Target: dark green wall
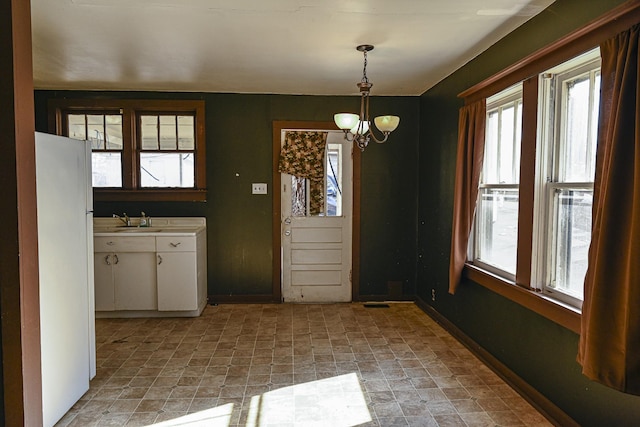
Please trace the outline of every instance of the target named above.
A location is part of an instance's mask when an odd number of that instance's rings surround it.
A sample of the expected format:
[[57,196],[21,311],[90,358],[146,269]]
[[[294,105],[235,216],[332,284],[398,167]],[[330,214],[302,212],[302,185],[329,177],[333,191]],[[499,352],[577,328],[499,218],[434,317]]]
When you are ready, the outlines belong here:
[[[404,281],[404,295],[417,295],[584,426],[617,426],[636,425],[640,419],[640,399],[604,388],[584,378],[575,360],[578,338],[576,334],[474,283],[466,282],[454,297],[447,293],[452,200],[459,101],[457,94],[621,3],[617,0],[557,0],[554,4],[420,97],[380,97],[371,101],[375,113],[389,112],[401,116],[401,125],[387,144],[369,146],[362,159],[362,187],[361,294],[386,296],[386,281]],[[101,216],[124,212],[133,215],[142,210],[153,216],[205,216],[208,222],[209,294],[245,296],[270,294],[271,288],[271,197],[251,196],[250,182],[268,182],[271,195],[271,156],[272,120],[328,121],[336,111],[357,109],[357,98],[271,95],[77,92],[36,91],[36,128],[44,132],[47,126],[46,99],[54,97],[104,97],[204,99],[206,103],[208,201],[203,203],[96,203],[96,214]]]
[[[272,287],[272,196],[251,195],[251,182],[267,182],[272,195],[272,122],[276,120],[301,121],[332,121],[333,113],[341,111],[356,111],[359,106],[359,97],[347,97],[181,93],[36,91],[36,129],[47,131],[47,102],[49,98],[114,97],[133,98],[204,99],[206,112],[207,166],[208,198],[206,202],[191,203],[175,202],[153,203],[95,203],[95,216],[105,216],[125,212],[136,217],[141,210],[152,216],[204,216],[208,220],[208,295],[243,296],[270,295]],[[395,114],[401,117],[400,126],[383,145],[372,143],[362,155],[361,224],[361,295],[387,296],[387,281],[403,281],[405,295],[415,296],[417,184],[419,120],[419,97],[374,97],[371,102],[372,114]]]
[[[623,2],[607,0],[557,0],[552,6],[506,37],[423,95],[420,102],[421,120],[419,183],[417,295],[434,308],[503,363],[547,397],[583,426],[623,426],[640,425],[640,398],[613,391],[588,380],[583,376],[576,361],[578,338],[576,334],[474,283],[464,282],[455,296],[447,294],[453,187],[457,138],[458,110],[463,103],[456,95],[461,92]],[[437,298],[432,302],[432,290]]]

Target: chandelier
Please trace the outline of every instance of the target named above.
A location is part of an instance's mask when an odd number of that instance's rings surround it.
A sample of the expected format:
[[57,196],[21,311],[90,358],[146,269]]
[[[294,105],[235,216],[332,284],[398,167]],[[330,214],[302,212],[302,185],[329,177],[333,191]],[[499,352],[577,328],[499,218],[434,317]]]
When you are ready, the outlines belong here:
[[388,115],[375,117],[374,122],[376,127],[383,135],[382,139],[377,139],[370,126],[369,111],[369,100],[370,90],[373,84],[368,80],[366,72],[367,62],[367,53],[375,48],[373,45],[360,45],[355,48],[364,54],[364,62],[363,75],[361,80],[357,85],[361,93],[360,111],[359,115],[351,113],[338,113],[334,115],[334,120],[337,126],[344,132],[344,136],[347,141],[354,141],[357,146],[363,151],[370,141],[372,139],[378,143],[384,143],[388,138],[389,134],[397,128],[400,120],[399,116],[394,116]]

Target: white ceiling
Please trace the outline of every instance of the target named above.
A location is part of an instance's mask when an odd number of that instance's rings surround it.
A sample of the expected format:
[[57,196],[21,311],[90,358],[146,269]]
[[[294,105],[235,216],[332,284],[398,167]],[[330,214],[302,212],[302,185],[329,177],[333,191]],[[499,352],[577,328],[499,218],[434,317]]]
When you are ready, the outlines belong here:
[[331,95],[350,95],[359,93],[356,84],[362,77],[363,55],[354,48],[360,44],[373,44],[376,48],[368,54],[367,74],[373,84],[372,95],[419,95],[552,3],[553,0],[195,0],[31,0],[33,37],[34,85],[38,89],[178,91]]

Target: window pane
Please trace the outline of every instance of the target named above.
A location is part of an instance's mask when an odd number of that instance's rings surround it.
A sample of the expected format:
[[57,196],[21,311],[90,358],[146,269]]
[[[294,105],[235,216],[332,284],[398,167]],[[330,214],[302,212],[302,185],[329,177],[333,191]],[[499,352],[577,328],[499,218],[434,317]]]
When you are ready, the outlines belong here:
[[513,168],[513,183],[519,183],[520,173],[521,146],[522,126],[522,102],[523,101],[519,100],[516,105],[517,105],[516,117],[515,118],[516,122],[515,133],[514,149]]
[[488,114],[486,127],[485,146],[484,161],[483,165],[482,180],[483,183],[499,183],[498,174],[498,152],[499,134],[498,130],[499,120],[499,114],[497,110]]
[[169,187],[190,188],[194,187],[194,153],[143,153],[140,153],[140,165],[141,187]]
[[519,179],[521,124],[521,100],[515,100],[507,103],[500,107],[488,112],[487,117],[485,140],[485,150],[483,167],[482,182],[486,184],[517,184]]
[[342,216],[342,164],[340,163],[342,146],[339,144],[327,144],[326,186],[325,191],[326,197],[325,216]]
[[122,172],[121,153],[115,152],[98,152],[94,151],[92,154],[92,183],[93,187],[122,187]]
[[[594,130],[590,119],[597,121],[597,109],[594,111],[590,103],[593,99],[592,92],[595,88],[588,74],[565,83],[566,89],[566,114],[564,118],[564,137],[562,141],[562,149],[560,169],[560,182],[589,182],[593,180],[592,152],[591,145],[591,134]],[[595,112],[594,116],[590,118],[591,112]]]
[[591,132],[589,160],[590,168],[588,173],[591,178],[590,181],[594,181],[595,177],[596,154],[597,150],[599,112],[600,98],[600,71],[596,71],[594,78],[594,86],[592,90],[593,98],[591,116],[591,127],[590,132]]
[[177,116],[178,126],[178,150],[195,150],[195,140],[194,117],[192,116]]
[[105,115],[106,131],[106,149],[111,150],[123,150],[122,122],[122,115]]
[[518,198],[518,189],[491,189],[485,188],[480,190],[480,196],[476,221],[478,245],[475,259],[515,275],[516,264],[517,244]]
[[140,133],[141,137],[141,146],[143,150],[156,150],[159,148],[158,139],[158,116],[141,115],[140,119],[141,125]]
[[294,217],[305,217],[307,210],[307,179],[301,178],[291,175],[291,215]]
[[105,149],[105,140],[104,119],[104,115],[86,115],[87,125],[87,138],[91,143],[92,149]]
[[86,123],[84,114],[69,114],[67,117],[68,123],[68,127],[69,131],[68,136],[71,138],[82,140],[86,140],[86,129],[85,127]]
[[555,238],[553,254],[553,274],[550,287],[579,299],[583,300],[583,285],[587,267],[587,259],[591,236],[592,190],[557,189],[554,195],[554,234]]
[[514,142],[515,118],[516,110],[514,106],[510,106],[510,107],[502,109],[502,117],[500,133],[499,158],[499,183],[514,183],[513,176],[513,168],[514,164],[513,160],[514,154]]
[[164,116],[159,116],[160,132],[160,150],[177,150],[177,137],[176,120],[176,116]]

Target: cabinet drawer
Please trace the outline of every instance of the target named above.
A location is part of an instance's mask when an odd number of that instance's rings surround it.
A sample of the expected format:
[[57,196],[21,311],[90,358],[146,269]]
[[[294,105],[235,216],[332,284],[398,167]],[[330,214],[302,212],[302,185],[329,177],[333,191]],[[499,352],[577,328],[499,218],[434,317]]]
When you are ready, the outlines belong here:
[[156,236],[156,252],[189,252],[196,251],[196,236]]
[[151,236],[133,236],[113,237],[101,236],[99,237],[94,237],[94,252],[155,252],[155,237]]

